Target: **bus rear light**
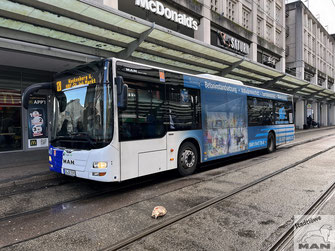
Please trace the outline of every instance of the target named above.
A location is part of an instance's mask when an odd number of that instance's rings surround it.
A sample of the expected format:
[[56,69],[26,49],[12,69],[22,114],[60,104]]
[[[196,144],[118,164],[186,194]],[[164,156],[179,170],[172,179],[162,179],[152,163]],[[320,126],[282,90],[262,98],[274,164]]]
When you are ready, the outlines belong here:
[[174,149],[170,149],[170,152],[174,152]]
[[108,167],[106,166],[108,165],[107,162],[94,162],[93,164],[93,168],[103,169]]
[[174,161],[174,158],[170,158],[170,161]]
[[49,161],[52,162],[52,159],[50,155],[49,157]]

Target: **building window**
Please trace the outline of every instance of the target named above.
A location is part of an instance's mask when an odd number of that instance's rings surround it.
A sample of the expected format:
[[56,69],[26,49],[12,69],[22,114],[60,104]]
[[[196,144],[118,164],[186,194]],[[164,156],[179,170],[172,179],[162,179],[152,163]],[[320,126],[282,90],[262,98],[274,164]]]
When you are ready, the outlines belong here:
[[275,42],[277,46],[280,46],[281,44],[281,40],[282,42],[281,37],[281,31],[276,29],[276,37]]
[[281,9],[277,4],[276,9],[276,20],[279,24],[281,21]]
[[235,20],[235,14],[236,2],[231,0],[226,0],[226,14],[227,18],[233,21]]
[[272,41],[272,28],[273,28],[271,24],[267,23],[266,26],[266,35],[265,39],[269,41]]
[[262,22],[263,24],[262,18],[258,17],[257,18],[257,35],[261,36],[262,32],[262,27],[261,29],[262,26]]
[[246,9],[248,8],[243,7],[242,12],[242,26],[247,29],[249,29],[250,17],[250,10]]
[[218,3],[217,5],[218,1],[216,0],[211,0],[211,10],[216,11],[214,12],[218,12]]
[[265,7],[265,11],[269,16],[271,13],[271,2],[273,1],[269,0],[266,0]]

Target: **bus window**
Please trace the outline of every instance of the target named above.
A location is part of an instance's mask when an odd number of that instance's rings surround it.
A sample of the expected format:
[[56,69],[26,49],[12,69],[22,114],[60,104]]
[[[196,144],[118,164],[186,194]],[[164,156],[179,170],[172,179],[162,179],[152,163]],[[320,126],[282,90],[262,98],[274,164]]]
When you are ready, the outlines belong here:
[[123,141],[156,138],[163,137],[166,132],[164,124],[164,106],[165,96],[164,85],[146,82],[136,82],[132,80],[123,79],[128,86],[128,105],[126,110],[120,110],[119,113],[120,140]]
[[292,102],[286,101],[287,102],[280,101],[276,101],[274,102],[275,108],[275,124],[293,124],[293,115],[292,106]]
[[167,109],[169,113],[169,130],[184,130],[201,129],[201,111],[200,94],[200,90],[196,89],[187,88],[180,86],[167,85]]
[[273,102],[274,101],[261,98],[252,97],[248,97],[247,99],[248,105],[248,125],[251,126],[272,125],[274,124],[274,117]]

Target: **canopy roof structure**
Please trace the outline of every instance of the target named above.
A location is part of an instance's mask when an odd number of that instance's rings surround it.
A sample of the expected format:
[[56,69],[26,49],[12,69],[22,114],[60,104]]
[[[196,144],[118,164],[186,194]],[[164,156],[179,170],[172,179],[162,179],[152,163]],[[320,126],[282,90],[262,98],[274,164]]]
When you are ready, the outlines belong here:
[[[21,41],[43,45],[48,44],[56,48],[66,50],[70,48],[74,52],[93,54],[102,58],[115,57],[163,67],[194,74],[212,74],[243,81],[245,84],[273,90],[291,94],[298,98],[317,100],[325,102],[335,102],[335,92],[307,82],[241,56],[183,35],[168,29],[108,7],[95,1],[85,0],[18,0],[14,2],[7,0],[0,0],[0,30],[3,37],[22,40]],[[6,46],[11,49],[10,45],[5,45],[0,41],[0,46]],[[24,51],[23,47],[19,48]]]

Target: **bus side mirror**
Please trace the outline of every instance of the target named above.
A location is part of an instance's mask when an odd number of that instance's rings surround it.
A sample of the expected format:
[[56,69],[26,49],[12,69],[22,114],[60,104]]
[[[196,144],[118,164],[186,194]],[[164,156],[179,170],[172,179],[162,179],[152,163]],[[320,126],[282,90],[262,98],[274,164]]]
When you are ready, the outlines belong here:
[[128,98],[128,88],[127,84],[124,83],[123,78],[122,76],[118,76],[115,78],[115,82],[117,86],[117,103],[119,108],[124,110],[127,108]]
[[57,92],[55,95],[59,103],[59,112],[61,112],[61,113],[65,111],[67,104],[67,100],[66,95],[62,92]]

